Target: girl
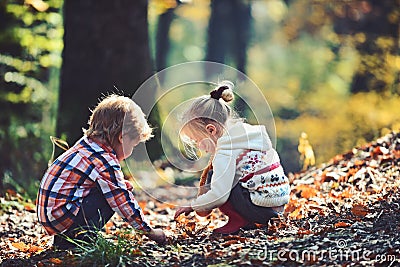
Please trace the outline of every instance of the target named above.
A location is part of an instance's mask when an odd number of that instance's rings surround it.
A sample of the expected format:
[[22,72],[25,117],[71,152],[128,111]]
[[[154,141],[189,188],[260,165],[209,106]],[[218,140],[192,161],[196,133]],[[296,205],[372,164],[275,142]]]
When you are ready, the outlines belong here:
[[[240,228],[257,223],[266,224],[271,218],[276,216],[283,211],[284,205],[288,203],[290,189],[288,179],[285,175],[277,153],[273,148],[269,137],[264,126],[256,125],[250,125],[237,118],[232,109],[227,103],[233,100],[233,83],[224,81],[208,95],[197,97],[183,115],[183,125],[180,134],[185,143],[194,143],[200,150],[204,150],[212,155],[210,160],[212,171],[208,172],[209,183],[203,186],[204,180],[200,185],[198,197],[192,201],[190,207],[181,207],[176,211],[175,218],[183,213],[188,214],[194,210],[199,216],[206,216],[215,208],[219,208],[221,212],[229,217],[228,223],[224,226],[213,231],[216,233],[229,234],[237,232]],[[208,176],[203,172],[203,179]]]

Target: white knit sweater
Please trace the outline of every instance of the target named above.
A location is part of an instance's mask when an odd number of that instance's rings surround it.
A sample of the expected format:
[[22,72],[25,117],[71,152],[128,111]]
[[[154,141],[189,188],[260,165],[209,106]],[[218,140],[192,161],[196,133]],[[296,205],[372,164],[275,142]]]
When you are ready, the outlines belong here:
[[[211,210],[222,205],[228,200],[231,190],[241,179],[245,178],[246,182],[241,182],[241,185],[249,190],[251,199],[254,204],[267,207],[273,207],[283,205],[288,202],[290,189],[287,177],[284,175],[283,170],[279,163],[279,156],[273,148],[269,137],[264,126],[256,125],[250,125],[239,121],[227,126],[227,130],[225,134],[218,139],[216,151],[212,162],[213,166],[213,175],[210,190],[196,199],[192,201],[191,205],[194,210],[199,211]],[[267,168],[272,165],[273,169]],[[256,172],[261,170],[261,174]]]

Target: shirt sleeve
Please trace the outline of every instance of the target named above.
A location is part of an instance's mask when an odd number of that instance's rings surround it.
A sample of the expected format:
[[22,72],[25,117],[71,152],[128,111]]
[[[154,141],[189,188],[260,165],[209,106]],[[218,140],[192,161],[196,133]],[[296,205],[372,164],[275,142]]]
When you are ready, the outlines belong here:
[[151,230],[151,229],[145,220],[142,210],[136,200],[131,190],[132,186],[129,182],[125,180],[120,166],[114,165],[115,166],[110,166],[101,172],[99,178],[98,176],[97,182],[101,189],[108,203],[112,209],[116,212],[125,220],[132,225],[135,229],[140,230],[147,232]]
[[126,184],[127,190],[132,191],[133,190],[133,186],[132,185],[128,180],[124,180],[125,184]]
[[206,193],[200,196],[193,200],[191,204],[192,208],[196,211],[206,211],[218,207],[222,205],[228,200],[233,184],[236,171],[236,163],[235,158],[230,155],[217,154],[213,161],[213,173],[210,190]]

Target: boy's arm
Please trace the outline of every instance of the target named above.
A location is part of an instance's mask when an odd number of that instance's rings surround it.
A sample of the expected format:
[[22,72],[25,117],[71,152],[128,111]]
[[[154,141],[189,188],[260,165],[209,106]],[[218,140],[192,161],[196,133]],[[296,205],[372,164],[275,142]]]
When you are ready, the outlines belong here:
[[125,184],[127,188],[127,190],[132,191],[133,190],[133,186],[132,185],[128,180],[124,180]]
[[111,208],[116,212],[125,220],[132,225],[135,229],[140,230],[148,233],[151,229],[145,220],[143,213],[132,192],[132,186],[125,180],[122,172],[119,166],[110,166],[110,167],[101,172],[96,182],[97,182],[107,201]]
[[97,181],[110,207],[135,228],[135,229],[140,231],[159,244],[164,244],[166,240],[166,237],[164,233],[161,229],[152,229],[145,220],[142,210],[138,204],[132,192],[133,186],[126,180],[125,180],[122,172],[118,166],[111,167],[111,170],[107,170],[101,173],[101,177]]

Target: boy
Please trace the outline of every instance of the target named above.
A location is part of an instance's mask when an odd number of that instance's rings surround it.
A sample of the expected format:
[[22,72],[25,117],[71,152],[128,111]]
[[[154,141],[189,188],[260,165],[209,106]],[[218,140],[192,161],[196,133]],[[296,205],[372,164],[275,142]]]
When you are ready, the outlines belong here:
[[119,162],[129,157],[137,144],[145,141],[152,137],[152,130],[149,126],[141,109],[129,98],[116,95],[110,95],[101,101],[94,110],[89,120],[89,128],[84,132],[84,136],[72,147],[56,159],[48,169],[43,178],[39,189],[37,209],[38,218],[48,234],[54,235],[54,247],[60,249],[74,248],[73,244],[67,241],[64,236],[80,240],[89,241],[93,230],[101,229],[112,216],[116,212],[136,229],[143,232],[151,239],[159,243],[164,243],[166,238],[164,232],[160,229],[153,229],[146,223],[141,209],[131,192],[133,188],[131,184],[125,180]]

